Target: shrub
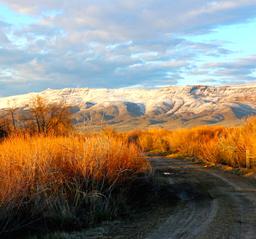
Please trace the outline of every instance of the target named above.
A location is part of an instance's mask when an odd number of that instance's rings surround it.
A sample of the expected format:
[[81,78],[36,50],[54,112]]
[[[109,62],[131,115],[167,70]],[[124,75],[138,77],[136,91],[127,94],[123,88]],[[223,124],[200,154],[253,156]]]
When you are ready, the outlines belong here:
[[146,152],[154,151],[160,153],[177,153],[180,155],[193,157],[212,164],[225,164],[234,167],[246,167],[246,155],[248,152],[256,158],[256,117],[249,117],[242,126],[231,128],[219,126],[201,126],[189,129],[179,129],[171,131],[161,129],[144,131],[138,131],[130,132],[128,135],[134,139],[136,138],[136,144]]
[[88,137],[76,136],[63,137],[47,136],[17,136],[11,137],[3,141],[0,146],[0,229],[2,233],[10,231],[17,230],[34,223],[40,221],[50,225],[63,226],[67,224],[69,226],[84,226],[93,223],[101,218],[106,216],[110,217],[115,216],[118,212],[118,203],[114,207],[117,189],[125,187],[126,183],[136,177],[139,173],[143,173],[149,170],[149,166],[138,148],[135,144],[130,144],[118,137],[102,135]]

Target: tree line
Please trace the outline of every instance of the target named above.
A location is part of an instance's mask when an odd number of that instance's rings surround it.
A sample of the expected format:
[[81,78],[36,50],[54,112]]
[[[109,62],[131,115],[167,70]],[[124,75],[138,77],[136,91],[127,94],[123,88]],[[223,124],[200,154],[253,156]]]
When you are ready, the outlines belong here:
[[50,103],[44,98],[40,96],[35,96],[31,101],[26,108],[22,109],[15,106],[15,102],[13,105],[9,105],[6,109],[2,110],[0,118],[0,137],[5,137],[12,134],[22,133],[37,134],[42,134],[47,135],[51,134],[56,135],[62,135],[66,134],[72,130],[72,121],[70,107],[63,101],[56,103]]

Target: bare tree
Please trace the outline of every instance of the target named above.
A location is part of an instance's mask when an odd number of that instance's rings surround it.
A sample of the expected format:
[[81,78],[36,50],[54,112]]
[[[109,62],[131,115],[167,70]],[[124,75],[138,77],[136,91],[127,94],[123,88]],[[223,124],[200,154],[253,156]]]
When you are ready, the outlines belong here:
[[46,120],[49,109],[48,110],[48,105],[45,99],[40,96],[37,96],[31,100],[30,112],[32,117],[32,121],[36,126],[37,132],[40,133],[45,133],[46,129]]
[[7,136],[8,135],[8,131],[9,131],[7,123],[5,119],[6,118],[1,117],[0,120],[0,138],[3,138]]
[[3,137],[12,133],[22,133],[26,132],[30,133],[47,134],[61,135],[66,134],[72,130],[72,121],[70,107],[66,105],[65,101],[61,101],[57,103],[48,103],[47,100],[40,96],[36,96],[36,97],[32,99],[30,103],[29,108],[21,110],[18,115],[19,108],[14,104],[9,104],[8,108],[0,112],[0,137]]
[[16,107],[16,105],[15,101],[10,102],[9,100],[8,105],[9,106],[5,109],[1,110],[0,115],[0,138],[17,131],[17,115],[18,107]]
[[62,101],[58,103],[48,103],[44,98],[40,96],[36,96],[36,97],[32,99],[29,111],[30,115],[30,127],[31,129],[35,129],[37,133],[50,134],[48,133],[57,134],[62,134],[67,132],[71,130],[72,128],[71,113],[69,108],[64,101]]
[[17,122],[16,118],[17,112],[19,109],[16,105],[16,103],[14,99],[11,103],[9,100],[8,104],[8,108],[6,109],[5,110],[7,114],[8,115],[6,115],[9,120],[10,120],[11,130],[12,131],[17,131]]

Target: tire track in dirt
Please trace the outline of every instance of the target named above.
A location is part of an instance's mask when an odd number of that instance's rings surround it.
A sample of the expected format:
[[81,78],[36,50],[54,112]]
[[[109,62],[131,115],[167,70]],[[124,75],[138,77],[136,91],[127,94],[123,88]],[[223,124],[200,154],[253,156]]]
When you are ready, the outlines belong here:
[[243,177],[234,175],[214,169],[205,168],[200,165],[187,160],[177,159],[154,158],[150,160],[154,168],[160,170],[169,172],[170,176],[170,183],[174,185],[182,185],[185,183],[194,188],[195,187],[209,197],[189,198],[178,205],[167,219],[156,229],[152,232],[148,234],[147,239],[157,239],[178,238],[187,239],[194,238],[198,239],[233,238],[256,238],[256,188],[252,181]]

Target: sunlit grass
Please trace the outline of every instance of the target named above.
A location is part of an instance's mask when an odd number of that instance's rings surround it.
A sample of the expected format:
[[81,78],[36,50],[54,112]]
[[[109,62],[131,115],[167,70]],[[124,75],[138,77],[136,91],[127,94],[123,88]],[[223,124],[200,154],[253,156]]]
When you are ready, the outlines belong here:
[[202,126],[190,129],[180,129],[169,131],[162,129],[155,129],[143,131],[138,130],[130,132],[118,133],[111,129],[106,129],[99,133],[88,133],[84,135],[78,135],[68,134],[67,136],[29,135],[22,133],[13,134],[0,142],[0,233],[18,231],[23,228],[45,225],[59,229],[68,227],[81,228],[102,220],[116,216],[126,207],[127,191],[134,189],[129,188],[129,183],[139,175],[150,172],[150,167],[143,154],[158,155],[174,154],[180,157],[189,156],[211,164],[223,164],[238,168],[246,168],[246,154],[256,155],[256,118],[250,118],[240,127],[227,128],[220,126]]
[[201,126],[189,129],[179,129],[171,131],[160,129],[156,129],[145,131],[138,131],[130,132],[127,137],[132,141],[134,141],[146,152],[151,153],[149,152],[167,153],[193,157],[212,164],[225,164],[230,166],[239,168],[246,167],[246,154],[248,153],[256,158],[256,118],[250,117],[242,126],[230,128],[219,126]]
[[97,136],[93,135],[88,137],[76,136],[63,137],[43,136],[15,136],[7,139],[0,143],[0,228],[2,232],[17,230],[37,220],[49,220],[55,223],[67,223],[74,225],[77,223],[84,225],[92,223],[98,215],[108,214],[113,217],[113,191],[140,173],[144,173],[149,169],[149,165],[136,145],[128,142],[121,137],[110,135],[104,133]]

